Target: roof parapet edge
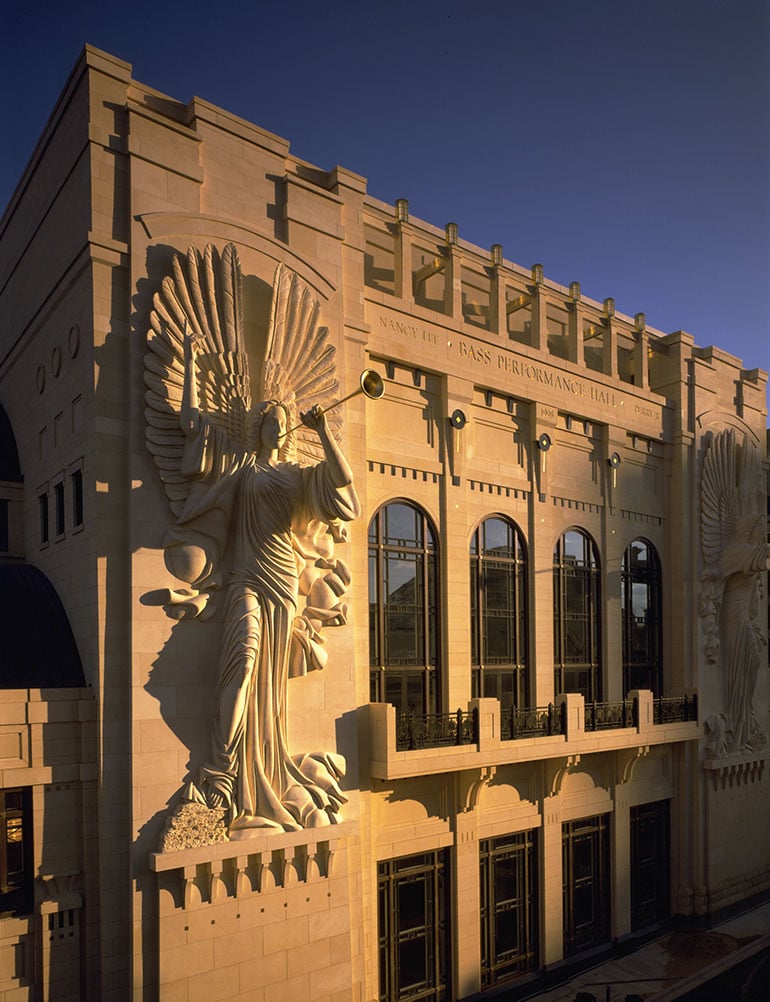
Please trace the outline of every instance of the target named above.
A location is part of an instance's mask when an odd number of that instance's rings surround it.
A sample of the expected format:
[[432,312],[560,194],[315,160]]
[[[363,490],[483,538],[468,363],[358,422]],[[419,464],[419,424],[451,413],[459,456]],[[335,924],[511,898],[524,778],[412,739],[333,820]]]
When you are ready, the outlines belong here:
[[217,106],[195,95],[187,104],[187,124],[192,127],[195,119],[206,122],[281,156],[288,156],[290,146],[289,141]]

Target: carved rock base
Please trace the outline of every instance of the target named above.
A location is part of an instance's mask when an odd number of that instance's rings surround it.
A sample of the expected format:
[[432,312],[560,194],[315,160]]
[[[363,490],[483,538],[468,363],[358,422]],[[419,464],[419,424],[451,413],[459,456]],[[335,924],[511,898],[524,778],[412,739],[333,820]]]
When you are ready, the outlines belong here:
[[226,810],[211,809],[202,804],[186,802],[177,806],[168,820],[159,840],[159,852],[166,852],[199,847],[229,841],[228,831],[225,821]]

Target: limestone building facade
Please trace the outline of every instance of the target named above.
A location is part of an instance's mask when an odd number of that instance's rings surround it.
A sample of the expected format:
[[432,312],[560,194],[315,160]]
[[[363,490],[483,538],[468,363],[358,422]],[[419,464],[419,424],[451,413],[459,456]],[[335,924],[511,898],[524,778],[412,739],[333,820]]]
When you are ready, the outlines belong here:
[[[341,167],[326,171],[294,158],[287,142],[198,98],[182,103],[133,80],[129,64],[87,46],[72,73],[0,224],[0,575],[18,656],[1,653],[0,782],[4,827],[0,900],[0,999],[354,1002],[467,999],[501,987],[530,992],[586,958],[631,944],[676,919],[702,923],[770,892],[768,743],[766,374],[682,331],[663,333],[542,273],[464,242],[452,222],[439,229],[369,195],[365,179]],[[42,654],[33,642],[59,604],[67,616]],[[48,591],[12,606],[26,573]],[[286,442],[295,437],[299,466],[287,462]]]

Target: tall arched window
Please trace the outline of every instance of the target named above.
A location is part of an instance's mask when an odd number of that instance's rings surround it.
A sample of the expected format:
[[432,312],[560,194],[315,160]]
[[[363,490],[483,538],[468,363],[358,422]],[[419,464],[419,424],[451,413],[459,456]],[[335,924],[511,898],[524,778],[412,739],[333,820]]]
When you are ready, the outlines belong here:
[[656,696],[662,695],[661,661],[662,639],[662,610],[660,562],[655,548],[646,539],[634,539],[624,553],[621,578],[621,603],[623,622],[623,666],[625,691],[636,689],[651,689]]
[[429,713],[437,711],[439,702],[437,672],[438,662],[437,586],[438,570],[435,534],[426,515],[416,506],[404,501],[396,501],[382,507],[372,519],[369,529],[370,674],[370,698],[374,701],[391,703],[403,712]]
[[582,693],[588,701],[601,700],[601,635],[599,563],[596,548],[591,538],[581,529],[569,529],[561,536],[555,547],[553,576],[554,590],[554,632],[555,692]]
[[473,677],[473,695],[497,698],[504,708],[528,705],[526,592],[527,588],[526,556],[521,534],[515,525],[500,515],[484,519],[473,535],[470,548],[471,613],[471,634]]

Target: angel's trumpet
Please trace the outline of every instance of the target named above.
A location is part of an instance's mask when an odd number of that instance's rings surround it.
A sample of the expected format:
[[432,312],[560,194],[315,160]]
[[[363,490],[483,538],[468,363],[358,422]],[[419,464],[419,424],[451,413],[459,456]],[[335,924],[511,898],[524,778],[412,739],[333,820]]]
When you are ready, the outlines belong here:
[[[324,414],[336,408],[353,397],[362,393],[369,398],[374,400],[382,397],[384,393],[384,383],[382,378],[379,373],[371,369],[366,369],[361,372],[358,387],[346,396],[327,407],[320,410],[320,414]],[[287,435],[301,427],[302,423],[286,431]]]

